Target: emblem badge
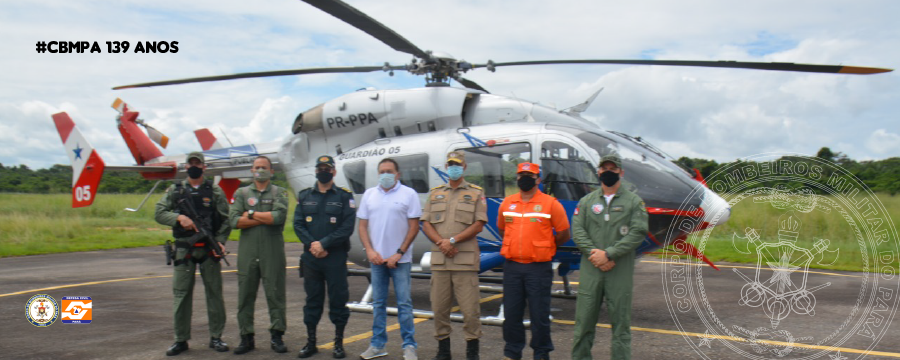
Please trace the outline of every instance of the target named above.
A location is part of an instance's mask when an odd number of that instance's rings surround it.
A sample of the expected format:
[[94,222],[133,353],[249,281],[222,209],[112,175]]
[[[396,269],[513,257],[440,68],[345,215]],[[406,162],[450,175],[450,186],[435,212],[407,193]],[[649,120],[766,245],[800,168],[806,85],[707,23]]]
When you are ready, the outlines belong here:
[[509,206],[509,210],[514,210],[516,208],[516,204],[512,204]]
[[464,201],[465,200],[469,201],[472,200],[472,196],[470,195],[464,195],[463,199],[464,197]]
[[439,195],[435,196],[436,201],[437,200],[440,200],[445,198],[445,195]]
[[61,298],[62,318],[62,323],[88,324],[92,322],[92,301],[91,297],[79,296],[65,296]]
[[622,236],[627,235],[629,231],[629,227],[625,225],[621,226],[619,231]]
[[356,205],[354,199],[350,198],[352,199],[349,199],[349,204],[350,208],[356,208]]
[[312,216],[308,216],[307,215],[306,220],[307,223],[312,222]]
[[577,206],[574,211],[574,214],[572,215],[578,215],[579,213],[579,209]]
[[534,211],[539,212],[542,210],[542,206],[540,205],[535,205],[534,207]]
[[594,214],[598,214],[602,213],[603,209],[604,208],[602,204],[597,203],[597,204],[592,205],[592,211]]
[[258,203],[258,199],[255,197],[251,197],[247,199],[247,204],[250,206],[254,206]]
[[331,217],[330,219],[330,223],[335,224],[336,224],[337,220],[336,217]]
[[45,294],[38,294],[30,298],[26,303],[26,317],[32,325],[39,327],[46,327],[52,325],[59,317],[59,306],[54,298]]
[[531,167],[529,163],[527,163],[523,165],[522,170],[531,170]]
[[319,158],[319,162],[328,162],[328,158],[324,156]]

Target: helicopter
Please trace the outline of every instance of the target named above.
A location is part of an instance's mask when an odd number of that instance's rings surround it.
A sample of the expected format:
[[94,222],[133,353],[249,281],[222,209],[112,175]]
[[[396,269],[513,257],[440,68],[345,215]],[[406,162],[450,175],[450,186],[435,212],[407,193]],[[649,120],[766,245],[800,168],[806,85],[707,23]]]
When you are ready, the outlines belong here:
[[[496,228],[498,208],[503,198],[516,192],[515,167],[520,161],[541,164],[542,191],[560,200],[570,217],[579,199],[600,187],[596,172],[601,157],[612,152],[619,153],[627,173],[622,181],[645,201],[649,215],[650,231],[635,252],[640,255],[668,247],[716,266],[686,240],[688,234],[728,220],[731,209],[726,201],[706,187],[700,171],[683,169],[672,158],[642,138],[607,129],[581,116],[603,89],[598,90],[580,104],[562,110],[518,98],[493,94],[462,75],[479,69],[494,72],[503,67],[578,64],[616,64],[682,66],[864,75],[893,71],[889,69],[853,66],[725,61],[656,60],[553,60],[471,63],[440,51],[425,51],[359,10],[339,0],[304,0],[311,5],[363,31],[396,50],[414,56],[408,65],[331,67],[255,72],[151,82],[115,87],[123,89],[266,77],[330,73],[405,72],[425,77],[425,87],[399,90],[359,89],[301,112],[290,126],[291,135],[282,142],[222,147],[207,129],[196,132],[208,162],[207,175],[213,175],[230,199],[241,178],[249,178],[249,166],[257,155],[269,156],[275,168],[285,173],[294,194],[315,184],[314,165],[319,155],[333,155],[338,172],[335,183],[352,191],[358,202],[366,188],[377,186],[376,165],[384,158],[394,159],[399,165],[402,183],[413,188],[424,202],[430,188],[448,181],[441,165],[448,151],[464,151],[467,161],[466,180],[484,188],[488,206],[489,221],[477,238],[481,251],[480,268],[483,282],[496,282],[503,260],[499,253],[502,241]],[[146,179],[185,179],[185,155],[164,156],[140,128],[141,124],[152,132],[127,105],[113,105],[120,112],[116,123],[138,166],[106,166],[64,112],[53,116],[73,165],[73,206],[89,206],[104,169],[139,171]],[[566,287],[559,295],[572,295],[567,276],[578,269],[581,255],[571,240],[559,248],[553,262]],[[414,277],[427,277],[430,270],[430,242],[420,233],[412,245]],[[368,268],[365,253],[356,248],[349,255],[350,261]],[[350,309],[370,312],[370,291]],[[464,87],[449,86],[454,80]]]

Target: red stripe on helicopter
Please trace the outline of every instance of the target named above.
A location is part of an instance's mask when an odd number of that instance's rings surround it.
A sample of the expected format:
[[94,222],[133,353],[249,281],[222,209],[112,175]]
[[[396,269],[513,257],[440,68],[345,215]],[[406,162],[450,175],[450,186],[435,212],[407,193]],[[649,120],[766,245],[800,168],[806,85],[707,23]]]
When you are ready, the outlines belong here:
[[705,214],[701,207],[692,211],[653,207],[647,207],[648,214],[661,215],[683,216],[694,217],[701,217]]

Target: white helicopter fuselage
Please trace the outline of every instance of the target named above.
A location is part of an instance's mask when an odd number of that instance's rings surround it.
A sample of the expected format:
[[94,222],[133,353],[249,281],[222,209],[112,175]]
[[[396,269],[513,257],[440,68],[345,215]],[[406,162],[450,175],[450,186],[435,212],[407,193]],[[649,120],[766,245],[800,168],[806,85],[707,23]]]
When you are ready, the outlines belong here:
[[[315,184],[315,160],[322,155],[334,156],[337,173],[335,184],[353,191],[358,205],[365,190],[378,185],[377,166],[382,159],[391,158],[399,163],[402,183],[417,190],[422,205],[427,201],[429,189],[447,182],[444,166],[447,152],[460,150],[467,152],[467,180],[484,187],[488,200],[490,220],[478,238],[484,266],[485,250],[498,251],[502,240],[496,230],[496,210],[503,198],[516,193],[514,165],[525,160],[543,166],[545,183],[550,182],[550,194],[560,199],[571,213],[578,198],[597,188],[596,170],[600,157],[611,151],[618,151],[624,157],[626,172],[631,167],[657,172],[653,176],[666,178],[641,187],[642,181],[634,181],[638,195],[667,198],[662,202],[647,197],[647,205],[675,207],[674,201],[691,200],[697,208],[725,202],[711,191],[695,191],[699,183],[665,157],[635,145],[627,139],[604,130],[596,124],[571,113],[518,99],[488,94],[476,90],[448,87],[432,87],[409,90],[366,90],[348,94],[315,107],[297,117],[293,129],[295,134],[283,142],[277,158],[295,194]],[[420,232],[413,245],[413,267],[415,271],[429,271],[431,242]],[[369,264],[355,231],[350,260],[365,267]]]

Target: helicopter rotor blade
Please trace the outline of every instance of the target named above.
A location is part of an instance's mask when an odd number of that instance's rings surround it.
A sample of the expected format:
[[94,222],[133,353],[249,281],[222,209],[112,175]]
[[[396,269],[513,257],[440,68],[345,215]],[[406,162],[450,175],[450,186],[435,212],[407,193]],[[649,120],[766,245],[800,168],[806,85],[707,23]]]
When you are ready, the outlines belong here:
[[828,65],[766,62],[716,61],[696,61],[674,60],[542,60],[538,61],[526,61],[478,64],[473,64],[473,68],[486,67],[490,69],[494,67],[505,66],[538,65],[557,64],[609,64],[642,65],[683,66],[702,67],[731,68],[801,72],[854,74],[865,75],[894,71],[892,69],[835,65]]
[[305,2],[361,30],[365,32],[386,44],[395,50],[411,54],[417,57],[425,59],[429,58],[428,54],[389,28],[355,8],[339,0],[302,0]]
[[469,88],[479,90],[489,94],[490,92],[478,84],[473,81],[470,80],[462,77],[453,78],[455,79],[455,80],[467,88]]
[[378,71],[401,70],[406,70],[406,66],[356,66],[352,67],[337,67],[315,68],[309,68],[289,70],[254,72],[215,76],[200,77],[152,82],[120,86],[114,87],[113,90],[159,86],[193,83],[218,81],[238,79],[280,76],[313,74],[328,73],[358,73]]

